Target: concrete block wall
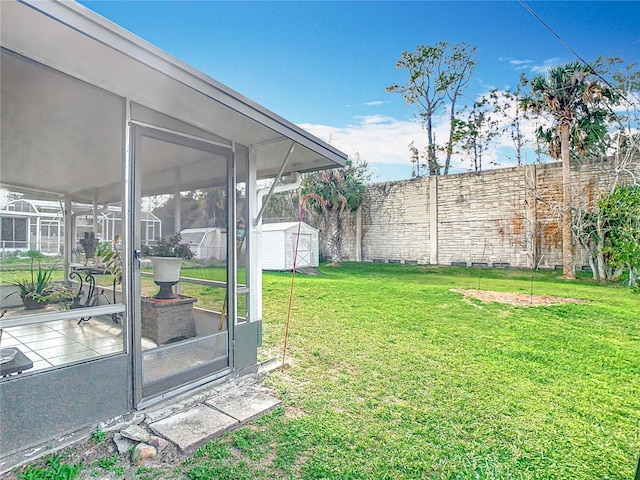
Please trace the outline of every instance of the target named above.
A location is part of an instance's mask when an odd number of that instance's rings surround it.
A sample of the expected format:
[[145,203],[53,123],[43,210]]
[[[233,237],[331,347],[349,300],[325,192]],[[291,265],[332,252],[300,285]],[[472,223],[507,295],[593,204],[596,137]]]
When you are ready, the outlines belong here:
[[[554,268],[561,265],[561,227],[560,223],[562,183],[562,165],[558,162],[444,176],[375,184],[368,188],[366,200],[361,212],[362,227],[358,230],[355,213],[345,221],[343,244],[343,260],[353,260],[448,265],[454,263],[494,266],[529,267],[533,264],[542,268]],[[572,167],[572,187],[573,205],[582,208],[593,205],[602,193],[610,189],[615,175],[614,167],[607,162],[591,161]],[[576,243],[573,247],[575,263],[578,269],[587,264],[585,254]],[[358,231],[360,231],[360,249],[358,247]],[[361,250],[361,259],[356,255]]]
[[[403,263],[429,263],[430,258],[429,197],[430,199],[429,178],[422,178],[413,180],[376,184],[369,188],[363,212],[362,253],[363,261],[387,261]],[[352,235],[356,230],[350,230]]]
[[559,201],[562,197],[562,174],[561,163],[536,165],[532,187],[529,193],[529,197],[535,211],[533,215],[535,221],[533,233],[535,240],[533,245],[536,264],[542,268],[553,268],[557,265],[562,265],[561,249],[562,245],[561,206]]
[[504,169],[477,173],[470,173],[443,177],[438,179],[438,254],[437,259],[439,264],[450,264],[454,262],[466,262],[470,264],[508,264],[514,266],[522,266],[526,264],[526,257],[522,253],[526,248],[525,213],[526,193],[525,176],[512,169]]
[[[558,199],[562,194],[562,171],[560,163],[537,165],[535,169],[535,190],[531,191],[532,200],[535,204],[536,232],[536,254],[539,266],[543,268],[559,268],[562,263],[561,251],[562,247],[562,237]],[[616,175],[615,169],[610,163],[594,160],[577,165],[573,165],[571,170],[572,180],[571,192],[574,215],[581,210],[593,208],[602,194],[610,190]],[[573,249],[574,263],[578,269],[588,264],[585,253],[574,240]]]

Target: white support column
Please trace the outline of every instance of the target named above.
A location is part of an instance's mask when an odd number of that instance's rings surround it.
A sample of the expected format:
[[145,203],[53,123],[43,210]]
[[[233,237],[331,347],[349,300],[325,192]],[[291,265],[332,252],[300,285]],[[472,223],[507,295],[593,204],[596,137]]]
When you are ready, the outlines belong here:
[[43,244],[42,246],[41,225],[41,218],[39,215],[36,220],[36,225],[37,229],[36,230],[36,250],[41,251],[42,251]]
[[64,278],[68,280],[70,272],[70,264],[73,260],[73,255],[72,251],[74,246],[75,218],[72,214],[72,204],[70,196],[65,194],[64,201],[64,209],[63,213],[64,223]]
[[[98,225],[98,189],[96,188],[94,189],[93,208],[93,232],[97,238],[99,234]],[[104,237],[100,240],[105,241]]]
[[[180,168],[176,166],[174,173],[174,190],[173,194],[174,200],[174,232],[170,232],[171,236],[181,231],[181,202],[180,187],[181,175]],[[144,229],[143,237],[148,241],[148,223],[146,222],[140,222],[140,228]],[[179,281],[175,287],[175,289],[177,294],[181,294],[181,284]]]
[[174,224],[174,228],[175,232],[171,232],[171,234],[178,233],[181,231],[181,198],[179,185],[181,180],[180,177],[180,169],[178,166],[175,171],[174,198],[174,217],[175,219]]
[[[60,252],[60,248],[61,246],[64,251],[64,244],[61,244],[61,240],[63,233],[63,231],[61,227],[61,223],[59,220],[57,223],[57,239],[58,251],[58,255]],[[63,216],[63,221],[64,219],[64,214]]]
[[283,173],[295,146],[293,142],[274,181],[270,188],[258,190],[257,185],[257,153],[254,148],[250,148],[249,153],[247,196],[249,203],[249,221],[247,233],[249,242],[247,251],[249,268],[247,284],[250,290],[249,298],[249,317],[250,321],[262,320],[262,265],[260,256],[261,252],[262,216],[266,203],[273,193],[295,190],[300,187],[301,177],[298,172],[292,172],[292,183],[277,185]]
[[247,263],[248,267],[247,278],[247,285],[249,289],[249,321],[255,321],[262,320],[262,268],[260,256],[261,240],[262,222],[258,222],[256,226],[253,220],[256,218],[261,207],[259,203],[257,183],[257,154],[254,148],[250,148],[249,153],[248,178],[247,183],[248,219],[246,227],[247,243]]

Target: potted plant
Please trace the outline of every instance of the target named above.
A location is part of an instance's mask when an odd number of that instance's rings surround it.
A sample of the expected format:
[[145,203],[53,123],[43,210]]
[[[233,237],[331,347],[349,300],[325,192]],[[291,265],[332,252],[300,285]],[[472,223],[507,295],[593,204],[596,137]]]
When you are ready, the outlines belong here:
[[120,236],[116,234],[111,243],[107,242],[100,242],[97,247],[95,255],[96,263],[96,267],[102,269],[107,273],[110,273],[114,278],[114,289],[116,284],[121,284],[123,271],[122,268],[122,261],[118,245],[120,244]]
[[11,293],[7,297],[15,293],[19,293],[23,302],[25,309],[29,310],[33,310],[45,308],[50,303],[72,300],[73,296],[65,286],[57,283],[52,280],[52,276],[55,269],[56,265],[47,268],[43,267],[39,260],[37,271],[32,258],[30,270],[30,277],[24,278],[11,283],[18,287],[19,291]]
[[148,256],[153,264],[154,276],[154,281],[161,289],[153,298],[158,299],[171,299],[179,297],[173,291],[172,287],[179,281],[181,267],[183,259],[190,259],[195,256],[187,243],[182,243],[181,234],[177,233],[166,240],[162,238],[157,245],[151,247],[143,246],[142,251],[143,255]]

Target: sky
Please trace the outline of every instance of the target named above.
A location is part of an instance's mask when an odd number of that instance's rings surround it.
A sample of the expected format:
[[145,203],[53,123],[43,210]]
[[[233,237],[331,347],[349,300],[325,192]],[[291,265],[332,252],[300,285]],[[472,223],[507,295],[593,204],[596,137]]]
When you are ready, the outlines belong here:
[[[385,92],[392,83],[404,84],[408,78],[407,70],[394,68],[403,51],[412,51],[419,45],[432,45],[440,41],[452,43],[465,42],[476,47],[478,66],[464,94],[466,102],[493,89],[515,88],[521,72],[531,77],[553,66],[575,61],[575,55],[518,1],[492,1],[330,2],[296,1],[260,2],[238,1],[93,1],[81,0],[82,4],[245,96],[330,143],[350,156],[358,155],[368,162],[374,173],[374,182],[411,178],[408,146],[412,141],[419,147],[426,145],[426,134],[415,117],[416,109],[407,106],[401,95]],[[591,61],[599,56],[620,57],[627,62],[640,61],[640,1],[586,1],[527,1],[527,5],[584,60]],[[515,161],[507,140],[503,138],[494,156],[500,167],[512,166]],[[443,118],[436,118],[436,135],[445,138],[447,128]],[[456,171],[468,171],[471,163],[458,159],[454,165]],[[530,154],[524,161],[531,162],[536,160]]]

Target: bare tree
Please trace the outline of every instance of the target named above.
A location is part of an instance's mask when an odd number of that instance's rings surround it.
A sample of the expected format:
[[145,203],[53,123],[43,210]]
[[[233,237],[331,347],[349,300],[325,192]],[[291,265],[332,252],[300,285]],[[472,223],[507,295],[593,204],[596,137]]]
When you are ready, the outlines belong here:
[[612,192],[625,178],[635,185],[640,185],[640,134],[637,127],[640,122],[640,70],[637,63],[630,63],[626,65],[620,57],[606,58],[600,57],[594,63],[594,67],[600,76],[608,76],[617,91],[621,93],[620,104],[622,108],[617,112],[615,119],[617,127],[605,151],[614,159],[616,174],[616,181],[612,187]]
[[487,98],[483,97],[482,99],[474,103],[472,108],[465,114],[464,119],[453,119],[454,133],[452,140],[459,145],[462,152],[471,159],[472,169],[477,172],[482,170],[483,155],[489,150],[492,140],[499,134],[498,123],[493,114]]
[[509,89],[502,91],[495,89],[490,91],[488,95],[484,96],[491,105],[496,115],[503,118],[500,127],[500,131],[505,134],[508,134],[512,141],[514,148],[516,161],[518,166],[523,164],[522,154],[527,141],[525,136],[522,131],[522,122],[524,118],[524,114],[520,102],[523,92],[529,81],[524,74],[521,74],[518,84],[514,92]]
[[465,43],[460,43],[451,47],[449,57],[446,61],[449,69],[443,74],[445,79],[442,83],[446,85],[446,92],[450,101],[449,110],[449,119],[450,123],[449,134],[449,138],[446,148],[446,156],[444,168],[444,175],[448,174],[451,163],[451,157],[453,152],[454,128],[457,101],[462,92],[469,82],[475,70],[477,62],[475,58],[476,47],[472,47]]
[[[417,105],[417,115],[427,132],[427,150],[426,155],[429,175],[439,175],[442,167],[438,161],[436,153],[437,148],[434,131],[433,119],[436,114],[443,109],[447,98],[451,101],[450,110],[450,121],[455,117],[456,102],[473,74],[476,65],[475,54],[476,49],[463,42],[453,45],[446,42],[439,42],[432,46],[419,46],[412,52],[404,51],[396,64],[396,68],[406,68],[409,73],[409,78],[405,84],[393,84],[385,89],[389,92],[401,94],[409,105]],[[447,152],[444,174],[448,173],[450,163],[451,153]],[[450,127],[450,144],[454,134]],[[420,176],[420,163],[416,162],[418,169],[418,176]]]

